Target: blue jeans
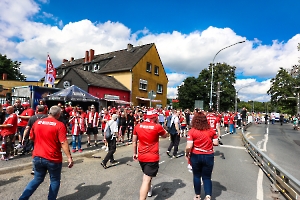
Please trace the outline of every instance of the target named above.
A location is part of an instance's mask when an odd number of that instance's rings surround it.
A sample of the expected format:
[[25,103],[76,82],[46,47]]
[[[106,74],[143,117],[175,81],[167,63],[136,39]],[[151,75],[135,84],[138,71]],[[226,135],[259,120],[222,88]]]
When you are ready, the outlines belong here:
[[77,144],[76,141],[77,139],[78,145],[78,150],[81,149],[81,145],[82,135],[80,134],[78,135],[72,135],[72,149],[76,149]]
[[231,124],[229,125],[230,133],[236,133],[236,129],[235,124]]
[[192,152],[190,159],[192,167],[193,175],[194,190],[196,195],[200,195],[201,191],[201,177],[203,182],[204,187],[205,195],[212,195],[212,184],[211,177],[214,164],[214,153],[210,154],[193,154]]
[[29,182],[22,194],[19,200],[26,200],[30,198],[30,197],[42,182],[43,182],[47,172],[48,170],[50,178],[50,183],[48,196],[48,200],[55,200],[57,197],[60,186],[61,173],[62,167],[62,163],[58,163],[50,162],[49,160],[39,157],[34,157],[33,160],[35,171],[33,180]]

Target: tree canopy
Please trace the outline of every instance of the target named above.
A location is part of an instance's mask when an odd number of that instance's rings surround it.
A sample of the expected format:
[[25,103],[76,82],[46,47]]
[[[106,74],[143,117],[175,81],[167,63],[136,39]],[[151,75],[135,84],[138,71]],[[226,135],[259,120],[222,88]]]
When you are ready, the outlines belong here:
[[6,73],[7,75],[8,80],[15,80],[24,81],[26,80],[26,76],[20,72],[20,70],[21,62],[15,61],[10,60],[12,59],[8,59],[6,55],[4,55],[0,54],[0,74]]
[[211,63],[208,69],[204,69],[199,73],[198,77],[188,77],[184,80],[182,85],[178,87],[178,92],[179,106],[184,109],[187,108],[194,108],[195,100],[203,100],[204,109],[208,109],[210,98],[211,78],[212,66],[214,71],[213,84],[213,96],[212,100],[214,109],[218,108],[217,107],[217,94],[220,94],[219,110],[226,110],[233,109],[234,105],[235,94],[235,90],[234,86],[236,78],[235,75],[235,70],[236,68],[226,64],[227,63],[217,63],[213,67]]

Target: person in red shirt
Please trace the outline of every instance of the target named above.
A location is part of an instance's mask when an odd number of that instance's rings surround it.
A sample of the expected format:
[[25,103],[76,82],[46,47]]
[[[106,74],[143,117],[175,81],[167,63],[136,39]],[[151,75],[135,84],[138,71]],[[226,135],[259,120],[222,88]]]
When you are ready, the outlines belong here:
[[15,134],[17,130],[18,117],[17,116],[14,112],[14,108],[13,106],[9,106],[6,108],[6,112],[9,116],[6,119],[3,124],[0,125],[0,133],[3,138],[2,141],[2,151],[4,151],[7,153],[1,157],[1,160],[5,160],[12,159],[14,156],[14,149],[13,142]]
[[2,105],[4,110],[9,106],[11,106],[11,104],[9,100],[7,100],[5,101],[7,102]]
[[230,117],[227,111],[224,116],[224,121],[225,133],[228,133],[229,121],[229,117]]
[[[48,114],[48,107],[45,102],[44,100],[40,100],[39,103],[39,105],[43,105],[45,109],[44,108],[44,113],[42,114]],[[36,105],[36,111],[34,112],[38,113],[38,110]]]
[[212,109],[209,109],[207,114],[206,117],[208,121],[208,123],[212,129],[218,132],[219,138],[221,138],[220,124],[220,120],[219,119],[215,114]]
[[93,105],[91,105],[90,109],[92,110],[88,112],[86,116],[86,120],[87,132],[86,131],[87,137],[87,147],[91,147],[90,136],[92,133],[94,136],[94,145],[97,146],[98,146],[97,141],[98,128],[99,122],[99,115],[97,111],[96,113],[95,106]]
[[192,167],[193,175],[194,189],[195,195],[194,199],[200,200],[201,199],[200,195],[201,191],[201,177],[203,182],[205,195],[205,199],[211,199],[212,191],[212,184],[211,177],[214,164],[214,151],[213,146],[218,146],[218,136],[209,123],[208,124],[207,117],[204,113],[200,112],[194,115],[192,123],[192,128],[189,132],[187,139],[187,143],[185,151],[186,154],[186,158],[190,163]]
[[[139,161],[141,167],[144,174],[143,177],[143,181],[140,190],[140,200],[146,199],[147,195],[152,197],[152,189],[151,182],[152,178],[156,176],[158,171],[159,165],[159,136],[164,138],[168,137],[168,133],[166,131],[158,122],[158,116],[154,109],[153,111],[147,111],[146,116],[146,120],[143,122],[136,125],[133,132],[133,157],[134,161]],[[139,144],[137,147],[137,140],[139,140]]]
[[236,118],[235,120],[236,114],[234,113],[230,113],[229,123],[230,125],[229,124],[230,134],[235,134],[236,132],[236,127],[235,126],[236,122]]
[[29,199],[30,197],[44,180],[44,179],[48,171],[50,179],[50,184],[48,196],[48,199],[56,199],[57,197],[60,185],[62,166],[62,154],[61,150],[62,148],[68,159],[68,166],[70,169],[73,165],[73,160],[70,151],[66,135],[66,128],[64,124],[58,120],[60,116],[61,112],[61,108],[57,106],[52,106],[49,111],[49,116],[45,118],[37,120],[34,124],[30,132],[30,139],[34,141],[34,148],[32,156],[35,170],[34,177],[27,185],[19,199],[21,200],[25,199]]
[[18,125],[19,143],[17,147],[17,149],[20,148],[22,148],[23,136],[24,131],[31,116],[32,116],[36,113],[35,112],[30,106],[29,102],[24,102],[22,105],[24,108],[23,112],[19,115],[18,116],[19,120]]

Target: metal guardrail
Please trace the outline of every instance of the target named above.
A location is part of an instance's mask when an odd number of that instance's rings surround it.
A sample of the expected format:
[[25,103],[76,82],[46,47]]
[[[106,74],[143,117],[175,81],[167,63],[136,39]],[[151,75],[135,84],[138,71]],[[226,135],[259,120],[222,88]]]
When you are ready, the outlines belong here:
[[241,134],[243,135],[242,140],[246,149],[248,152],[252,157],[257,164],[263,171],[268,177],[271,181],[272,183],[271,185],[274,192],[281,192],[287,199],[296,200],[300,199],[300,181],[287,172],[278,165],[265,154],[260,150],[250,141],[246,138],[244,132]]

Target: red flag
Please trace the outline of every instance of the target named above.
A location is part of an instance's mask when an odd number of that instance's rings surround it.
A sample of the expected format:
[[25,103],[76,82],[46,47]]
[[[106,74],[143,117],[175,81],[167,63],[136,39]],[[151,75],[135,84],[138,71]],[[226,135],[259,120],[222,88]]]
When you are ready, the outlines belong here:
[[45,84],[49,84],[54,85],[55,80],[56,76],[56,70],[53,65],[51,59],[49,55],[47,57],[46,65],[46,69]]

